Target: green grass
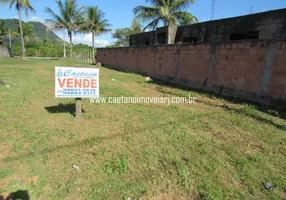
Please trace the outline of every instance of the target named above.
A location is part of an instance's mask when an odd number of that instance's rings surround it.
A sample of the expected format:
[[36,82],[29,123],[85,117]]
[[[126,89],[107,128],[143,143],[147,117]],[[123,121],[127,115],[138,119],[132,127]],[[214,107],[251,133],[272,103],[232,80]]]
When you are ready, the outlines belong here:
[[[133,74],[123,73],[100,67],[101,95],[105,97],[123,96],[186,96],[190,94],[198,98],[198,102],[193,105],[133,104],[90,104],[88,100],[84,100],[83,108],[85,112],[82,120],[76,120],[73,116],[74,99],[54,99],[54,66],[73,66],[78,63],[89,68],[87,64],[72,61],[22,60],[0,60],[0,79],[11,87],[0,86],[0,196],[6,197],[13,192],[27,191],[31,199],[200,199],[286,199],[286,151],[285,147],[286,135],[285,119],[271,114],[256,106],[239,103],[233,103],[222,98],[207,94],[184,90],[154,83],[147,83],[144,77]],[[264,188],[264,182],[272,182],[274,190],[269,191]],[[79,166],[80,170],[72,168],[73,164]]]

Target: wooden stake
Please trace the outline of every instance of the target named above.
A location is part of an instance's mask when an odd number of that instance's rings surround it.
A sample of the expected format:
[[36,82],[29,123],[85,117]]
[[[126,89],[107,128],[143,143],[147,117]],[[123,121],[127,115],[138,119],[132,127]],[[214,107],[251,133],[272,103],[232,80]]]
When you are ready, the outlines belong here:
[[81,100],[83,99],[79,98],[76,98],[75,112],[75,116],[77,119],[81,119],[82,111],[82,101]]
[[[75,101],[76,101],[75,106],[75,115],[76,119],[81,119],[82,115],[82,99],[80,98],[76,98]],[[75,67],[81,67],[81,65],[75,65]]]

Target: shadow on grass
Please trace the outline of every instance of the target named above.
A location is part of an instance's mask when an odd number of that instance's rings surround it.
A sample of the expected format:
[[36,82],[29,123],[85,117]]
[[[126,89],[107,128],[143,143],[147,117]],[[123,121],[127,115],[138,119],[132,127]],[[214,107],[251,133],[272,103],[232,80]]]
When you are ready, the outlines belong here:
[[[279,129],[286,131],[286,125],[281,125],[276,123],[271,120],[258,115],[254,113],[251,113],[247,111],[244,109],[237,109],[226,107],[224,107],[226,110],[236,113],[236,114],[248,117],[250,117],[262,123],[267,124],[274,126]],[[256,109],[260,111],[262,110]]]
[[[60,104],[56,106],[45,107],[45,108],[48,112],[52,114],[65,113],[69,113],[74,116],[75,116],[75,104],[73,103],[69,104]],[[82,108],[82,113],[86,113],[85,112]]]
[[[153,84],[155,84],[159,86],[165,87],[165,86],[176,89],[180,89],[185,91],[196,92],[202,95],[204,95],[212,99],[222,99],[230,103],[235,104],[247,104],[255,106],[257,110],[258,110],[265,113],[275,117],[278,117],[285,120],[286,118],[286,110],[280,109],[276,107],[263,105],[264,104],[257,103],[247,100],[242,100],[235,96],[226,96],[216,93],[199,89],[193,89],[189,87],[185,86],[182,86],[178,84],[170,83],[166,81],[155,79],[151,79],[153,80],[148,83]],[[165,91],[160,88],[157,88],[157,91],[161,92],[168,95],[176,95],[176,93],[168,92],[170,91]],[[224,107],[224,105],[218,105],[208,104],[212,106]],[[198,100],[197,99],[198,102],[205,103]],[[279,102],[276,103],[279,104]]]
[[19,190],[19,191],[11,193],[8,197],[4,198],[4,197],[0,195],[0,200],[30,200],[30,197],[29,196],[28,191]]

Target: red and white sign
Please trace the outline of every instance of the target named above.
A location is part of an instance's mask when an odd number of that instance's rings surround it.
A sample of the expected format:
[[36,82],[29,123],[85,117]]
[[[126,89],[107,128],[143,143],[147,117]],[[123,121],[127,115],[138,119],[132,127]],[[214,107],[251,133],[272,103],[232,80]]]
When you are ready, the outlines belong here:
[[89,68],[84,68],[64,67],[55,67],[55,97],[58,98],[94,98],[99,97],[99,69]]

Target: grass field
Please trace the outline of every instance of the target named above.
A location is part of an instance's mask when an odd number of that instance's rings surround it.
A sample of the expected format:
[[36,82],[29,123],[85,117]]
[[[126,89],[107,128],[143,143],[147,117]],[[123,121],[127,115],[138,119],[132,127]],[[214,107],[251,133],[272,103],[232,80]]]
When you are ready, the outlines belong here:
[[[73,66],[80,63],[72,61],[14,60],[0,60],[0,79],[11,87],[0,86],[0,195],[3,200],[9,195],[20,196],[24,199],[66,199],[152,199],[156,200],[171,199],[286,199],[286,131],[285,114],[245,103],[239,103],[208,94],[180,89],[166,85],[146,82],[144,77],[139,75],[124,73],[100,67],[100,84],[101,96],[107,97],[122,96],[186,96],[190,94],[198,98],[198,103],[190,105],[136,104],[90,104],[88,100],[84,100],[83,108],[85,112],[82,120],[76,120],[73,116],[74,99],[54,99],[54,66]],[[271,182],[275,189],[267,190],[264,186],[264,182]],[[73,169],[73,165],[80,166],[79,170]]]

